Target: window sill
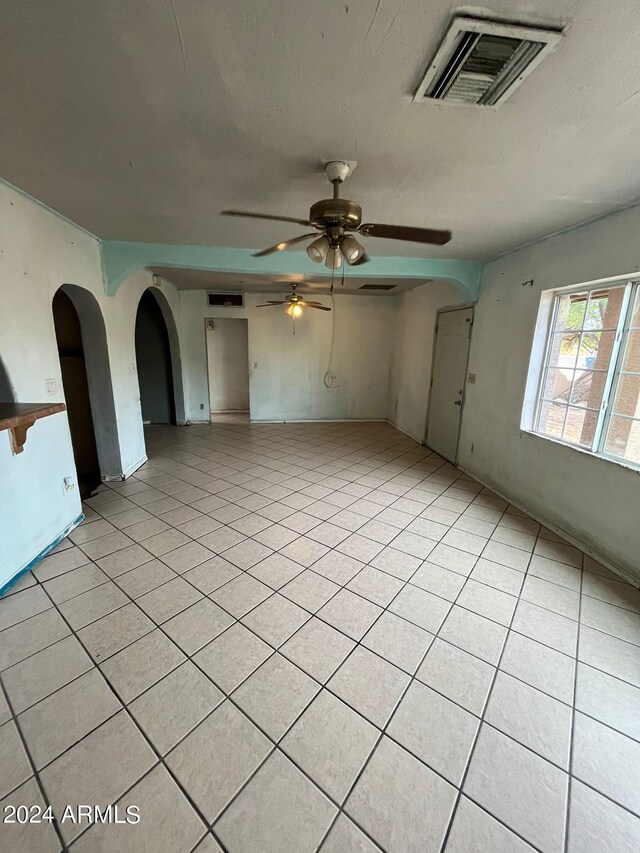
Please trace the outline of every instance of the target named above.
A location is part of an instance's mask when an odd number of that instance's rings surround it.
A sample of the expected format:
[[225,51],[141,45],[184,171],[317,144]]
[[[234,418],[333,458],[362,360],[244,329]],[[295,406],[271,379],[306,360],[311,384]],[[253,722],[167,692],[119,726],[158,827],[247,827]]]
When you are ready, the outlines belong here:
[[594,452],[578,446],[564,442],[553,437],[538,433],[524,427],[520,427],[520,434],[530,436],[534,438],[542,440],[578,453],[589,458],[618,466],[618,467],[632,471],[637,474],[640,473],[640,464],[637,464],[599,453]]

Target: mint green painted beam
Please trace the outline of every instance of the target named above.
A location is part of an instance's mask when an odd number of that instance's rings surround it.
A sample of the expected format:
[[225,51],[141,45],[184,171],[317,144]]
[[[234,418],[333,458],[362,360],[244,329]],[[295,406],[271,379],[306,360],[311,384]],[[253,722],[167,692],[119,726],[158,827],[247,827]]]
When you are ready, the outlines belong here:
[[[217,271],[241,274],[307,274],[316,275],[328,273],[326,269],[312,262],[304,252],[286,251],[264,258],[253,257],[251,249],[141,243],[114,241],[102,241],[100,245],[105,288],[107,295],[113,296],[126,278],[137,270],[151,266],[160,266]],[[349,267],[347,274],[350,278],[422,278],[450,280],[459,287],[469,301],[477,301],[482,264],[477,261],[374,256],[367,265]]]

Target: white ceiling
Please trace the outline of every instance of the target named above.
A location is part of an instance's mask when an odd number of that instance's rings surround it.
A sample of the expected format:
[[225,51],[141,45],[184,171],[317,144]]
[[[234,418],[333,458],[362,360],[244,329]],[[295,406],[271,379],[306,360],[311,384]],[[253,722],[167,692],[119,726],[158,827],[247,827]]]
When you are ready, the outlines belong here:
[[[238,274],[192,269],[153,267],[149,270],[174,285],[181,290],[199,289],[220,292],[288,292],[290,283],[295,283],[299,292],[330,292],[331,276],[279,275],[270,275]],[[369,280],[364,277],[350,278],[347,271],[343,285],[341,275],[337,274],[334,281],[334,292],[362,295],[374,295],[393,296],[430,282],[430,279],[397,279],[377,278]],[[366,285],[375,285],[375,290],[363,289]],[[381,287],[389,287],[389,290],[377,289]]]
[[259,0],[111,0],[101,3],[1,0],[0,175],[104,239],[259,248],[301,232],[295,225],[224,219],[217,211],[230,206],[306,217],[309,205],[331,189],[318,169],[321,157],[359,160],[345,193],[363,205],[365,220],[452,228],[455,238],[441,249],[370,239],[369,253],[431,257],[485,258],[567,226],[629,204],[640,196],[640,74],[639,70],[640,4],[635,0],[496,0],[486,14],[529,24],[566,26],[560,45],[497,111],[411,102],[412,95],[454,11],[474,12],[447,0]]

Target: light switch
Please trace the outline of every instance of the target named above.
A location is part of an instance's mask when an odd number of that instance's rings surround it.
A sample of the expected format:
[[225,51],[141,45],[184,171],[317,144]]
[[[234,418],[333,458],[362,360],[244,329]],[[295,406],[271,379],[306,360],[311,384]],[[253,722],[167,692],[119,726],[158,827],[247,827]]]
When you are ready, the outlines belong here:
[[475,384],[476,382],[476,374],[474,373],[469,373],[468,376],[468,383],[471,384]]
[[45,380],[46,389],[46,393],[50,395],[55,394],[57,390],[57,383],[54,378],[50,378]]
[[253,369],[258,369],[258,363],[259,362],[255,361],[253,363]]

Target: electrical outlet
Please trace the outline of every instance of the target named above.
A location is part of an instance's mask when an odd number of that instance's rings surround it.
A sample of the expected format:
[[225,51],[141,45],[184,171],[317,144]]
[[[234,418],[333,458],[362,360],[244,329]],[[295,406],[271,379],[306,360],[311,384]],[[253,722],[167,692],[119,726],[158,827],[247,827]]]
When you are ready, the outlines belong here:
[[55,394],[57,390],[57,383],[55,378],[45,379],[46,393],[50,395]]

